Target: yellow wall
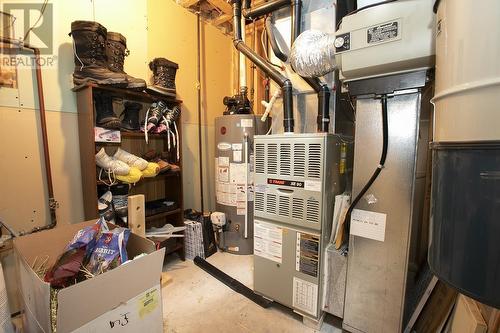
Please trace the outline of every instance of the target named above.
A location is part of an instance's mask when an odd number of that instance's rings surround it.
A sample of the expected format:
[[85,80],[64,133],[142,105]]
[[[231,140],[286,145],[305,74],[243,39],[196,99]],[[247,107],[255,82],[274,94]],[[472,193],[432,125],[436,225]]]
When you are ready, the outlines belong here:
[[[54,11],[54,53],[58,57],[55,67],[42,69],[46,104],[50,155],[55,198],[59,204],[57,211],[58,224],[75,223],[83,220],[83,212],[78,130],[75,95],[71,90],[73,65],[72,40],[68,35],[73,20],[96,20],[112,31],[120,32],[125,36],[131,53],[125,62],[125,70],[131,75],[146,78],[151,74],[147,65],[153,57],[166,57],[180,65],[176,81],[179,98],[184,100],[182,111],[183,115],[184,192],[185,207],[200,209],[197,99],[196,64],[196,16],[179,6],[173,0],[85,0],[75,1],[51,0]],[[33,71],[29,68],[18,67],[18,89],[0,88],[0,180],[0,219],[19,231],[48,224],[47,200],[37,99]],[[222,97],[231,93],[231,39],[213,27],[203,24],[202,31],[202,122],[205,200],[205,209],[214,209],[213,186],[214,117],[223,113]],[[15,298],[15,279],[7,275],[7,281],[12,312],[19,308]],[[12,258],[3,260],[4,270],[12,271]],[[31,0],[30,3],[42,4],[43,0]],[[26,2],[21,0],[11,0],[8,2]]]
[[[184,184],[185,208],[200,208],[197,99],[196,64],[196,16],[178,5],[173,1],[102,0],[58,1],[52,0],[54,15],[54,52],[57,57],[56,66],[42,70],[47,112],[47,122],[55,197],[59,204],[57,215],[59,223],[74,223],[83,220],[82,196],[75,96],[71,91],[73,66],[72,39],[68,35],[72,20],[95,20],[107,27],[109,31],[117,31],[125,35],[131,53],[125,62],[125,70],[132,75],[149,79],[150,73],[147,65],[153,57],[165,57],[178,63],[177,86],[179,98],[183,99]],[[43,160],[36,91],[31,68],[18,67],[18,89],[0,88],[0,174],[4,179],[0,188],[0,218],[17,230],[26,230],[46,224],[48,217],[46,188],[44,181]],[[213,27],[202,24],[202,110],[203,160],[213,161],[213,118],[222,112],[222,97],[231,93],[231,39]],[[213,207],[213,163],[205,163],[205,205],[208,209]],[[42,0],[30,2],[42,4]]]
[[[183,120],[184,196],[186,208],[200,208],[199,181],[198,125],[197,94],[197,16],[169,0],[148,0],[148,59],[162,56],[179,64],[176,81],[178,97],[183,100],[182,114]],[[231,93],[231,77],[232,71],[231,58],[232,42],[230,37],[225,35],[213,26],[203,23],[201,28],[202,44],[201,54],[202,128],[202,155],[204,174],[204,201],[205,209],[214,209],[215,205],[213,184],[214,166],[214,117],[221,115],[224,109],[222,103],[223,97]]]

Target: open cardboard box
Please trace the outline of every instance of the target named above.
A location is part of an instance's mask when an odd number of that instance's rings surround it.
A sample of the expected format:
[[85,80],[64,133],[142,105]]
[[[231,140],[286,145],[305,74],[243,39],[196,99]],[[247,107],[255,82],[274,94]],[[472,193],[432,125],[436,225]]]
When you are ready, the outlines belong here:
[[[95,331],[94,321],[101,321],[107,325],[107,329],[101,328],[99,332],[118,326],[125,328],[119,332],[125,332],[126,327],[145,328],[147,332],[162,331],[161,291],[159,287],[164,257],[164,249],[157,250],[153,242],[131,233],[127,245],[127,251],[130,259],[141,253],[148,254],[95,277],[60,290],[57,295],[57,312],[56,327],[58,333],[70,332],[86,326],[91,331]],[[52,266],[77,231],[97,221],[93,220],[76,224],[60,226],[54,229],[16,238],[13,242],[19,268],[19,288],[25,312],[26,323],[25,332],[51,332],[50,311],[50,285],[42,280],[30,267],[38,256],[38,262],[48,256],[47,268]],[[103,318],[104,313],[112,313],[121,307],[129,312],[126,319],[120,318],[113,324],[114,319]],[[140,319],[143,323],[131,323],[132,318]],[[135,303],[131,305],[131,301],[136,299]]]

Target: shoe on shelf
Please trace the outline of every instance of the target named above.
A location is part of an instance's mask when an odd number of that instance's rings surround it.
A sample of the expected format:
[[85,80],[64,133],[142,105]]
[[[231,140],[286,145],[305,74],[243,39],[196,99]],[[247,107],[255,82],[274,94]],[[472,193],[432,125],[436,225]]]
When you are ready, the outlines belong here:
[[121,129],[127,131],[139,131],[140,129],[139,117],[139,113],[142,108],[142,104],[136,102],[126,101],[124,104],[124,109],[120,116],[124,116],[121,122]]
[[141,91],[146,88],[146,84],[145,80],[128,75],[124,70],[124,65],[125,57],[129,55],[129,51],[126,44],[126,38],[122,34],[115,32],[107,32],[107,38],[106,49],[107,61],[108,69],[113,72],[124,74],[126,76],[128,83],[126,88]]
[[171,168],[171,164],[166,161],[165,160],[160,158],[158,154],[153,150],[149,150],[149,151],[142,155],[145,160],[158,164],[159,168],[159,173],[163,173],[169,171]]
[[95,108],[96,114],[96,119],[95,121],[97,126],[109,129],[120,129],[121,122],[119,118],[115,114],[113,110],[113,102],[111,97],[104,94],[95,93],[93,97],[94,101]]
[[156,58],[149,63],[149,67],[153,73],[153,85],[148,86],[147,91],[164,95],[168,97],[176,97],[176,92],[175,79],[178,66],[179,65],[164,58]]
[[108,191],[102,195],[98,200],[98,208],[99,216],[104,218],[108,222],[114,219],[115,214],[113,209],[112,202],[113,197],[112,192]]
[[120,181],[124,183],[130,184],[134,184],[138,182],[142,177],[143,176],[142,171],[135,167],[129,167],[129,173],[126,175],[115,175],[115,178]]
[[73,74],[73,81],[76,86],[93,82],[98,84],[119,86],[124,87],[128,85],[127,74],[120,72],[115,72],[108,69],[106,52],[107,34],[107,29],[99,23],[91,21],[75,21],[71,23],[71,35],[73,39],[73,48],[75,68]]
[[122,148],[118,148],[113,157],[116,159],[121,161],[132,167],[138,168],[141,171],[147,168],[149,163],[145,160],[139,157],[121,149]]
[[152,103],[146,114],[145,125],[145,131],[150,131],[160,124],[161,121],[166,111],[167,107],[166,103],[162,101],[159,101],[155,103]]
[[129,184],[118,184],[116,185],[112,185],[110,189],[112,193],[112,203],[117,218],[121,219],[124,223],[121,225],[127,226],[128,206]]
[[114,159],[107,154],[104,148],[100,148],[102,149],[95,155],[96,163],[100,167],[109,173],[113,173],[117,176],[125,176],[129,174],[131,168],[125,163],[119,160]]
[[159,173],[161,169],[158,163],[152,162],[148,162],[148,167],[143,170],[142,171],[143,177],[152,178],[150,177],[155,177]]

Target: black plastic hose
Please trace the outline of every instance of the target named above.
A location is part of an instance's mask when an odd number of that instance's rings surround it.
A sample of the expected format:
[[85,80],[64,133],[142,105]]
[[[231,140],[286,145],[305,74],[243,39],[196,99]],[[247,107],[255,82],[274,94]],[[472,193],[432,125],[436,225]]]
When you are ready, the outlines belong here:
[[286,62],[288,58],[286,54],[283,53],[278,44],[273,30],[272,20],[272,16],[268,16],[265,21],[265,25],[270,44],[272,49],[275,56],[281,60],[281,61]]
[[382,120],[383,142],[382,150],[380,159],[379,164],[369,180],[362,189],[356,197],[352,202],[347,211],[344,222],[346,225],[345,231],[346,229],[347,236],[349,236],[350,226],[350,221],[351,215],[353,210],[360,200],[376,180],[384,166],[386,160],[388,147],[388,123],[387,100],[387,96],[382,94],[381,98],[382,114]]

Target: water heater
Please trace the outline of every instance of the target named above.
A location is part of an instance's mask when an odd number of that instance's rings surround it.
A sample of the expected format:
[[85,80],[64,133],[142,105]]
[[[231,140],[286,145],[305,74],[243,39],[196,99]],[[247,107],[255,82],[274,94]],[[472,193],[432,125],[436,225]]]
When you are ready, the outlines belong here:
[[253,141],[254,135],[266,133],[270,126],[270,117],[266,122],[262,122],[259,116],[251,114],[234,114],[217,117],[215,121],[215,134],[216,206],[216,211],[226,213],[226,221],[219,239],[219,247],[223,250],[235,254],[253,254],[253,159]]

